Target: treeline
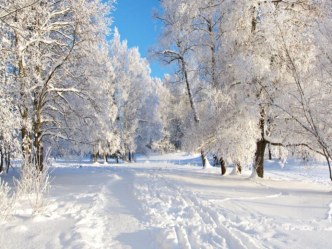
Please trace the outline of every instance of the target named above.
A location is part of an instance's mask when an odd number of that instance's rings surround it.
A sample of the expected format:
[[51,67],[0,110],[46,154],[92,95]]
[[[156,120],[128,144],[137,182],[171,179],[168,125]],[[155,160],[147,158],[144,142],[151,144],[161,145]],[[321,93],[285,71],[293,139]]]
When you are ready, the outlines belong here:
[[49,156],[63,156],[67,154],[81,154],[108,155],[116,153],[127,155],[136,150],[143,151],[165,137],[160,118],[157,114],[159,103],[158,89],[163,87],[159,80],[151,77],[149,65],[146,60],[141,58],[137,48],[128,48],[125,41],[121,41],[118,31],[111,32],[111,18],[114,2],[110,1],[91,0],[87,1],[65,0],[11,0],[0,3],[0,140],[1,171],[7,162],[9,166],[9,158],[22,156],[24,164],[33,164],[42,172],[44,163]]
[[255,169],[253,173],[263,178],[264,172],[264,157],[267,147],[272,155],[285,159],[289,155],[306,155],[326,161],[329,167],[331,181],[332,177],[330,164],[332,157],[332,125],[330,117],[332,110],[332,60],[332,1],[288,0],[250,1],[245,0],[235,1],[213,0],[204,1],[186,0],[161,0],[163,10],[155,16],[164,23],[164,29],[159,46],[154,51],[163,62],[176,65],[177,72],[167,79],[166,83],[172,95],[171,99],[176,110],[169,114],[168,125],[171,132],[171,141],[185,149],[214,153],[218,158],[223,157],[229,163],[246,165],[253,163]]

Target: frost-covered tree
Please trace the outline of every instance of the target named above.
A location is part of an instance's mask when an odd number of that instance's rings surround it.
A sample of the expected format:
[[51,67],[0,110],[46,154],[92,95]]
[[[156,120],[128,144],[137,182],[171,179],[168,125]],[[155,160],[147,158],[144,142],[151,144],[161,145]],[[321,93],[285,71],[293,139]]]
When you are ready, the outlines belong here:
[[178,68],[177,74],[182,83],[184,83],[192,112],[193,120],[197,125],[199,122],[199,116],[196,105],[193,85],[196,78],[196,75],[192,67],[192,51],[196,44],[191,35],[191,17],[189,13],[196,10],[191,3],[186,3],[183,1],[171,0],[173,1],[161,1],[163,11],[162,15],[155,16],[164,23],[164,29],[163,36],[161,40],[160,46],[155,52],[163,62],[167,64],[176,63]]
[[[179,79],[190,84],[189,99],[195,100],[195,108],[191,108],[200,118],[199,124],[192,124],[187,122],[187,117],[183,116],[181,121],[184,134],[183,143],[186,149],[202,151],[208,150],[220,155],[228,154],[223,144],[227,141],[235,141],[234,136],[227,139],[220,134],[227,129],[232,129],[229,125],[230,123],[225,120],[228,117],[235,120],[238,111],[230,112],[230,106],[238,106],[239,102],[230,104],[226,92],[229,86],[226,78],[225,71],[226,70],[224,56],[224,45],[222,40],[224,32],[222,25],[225,5],[230,5],[233,3],[215,0],[201,2],[193,1],[180,1],[163,1],[164,12],[160,19],[167,24],[161,42],[161,46],[168,46],[168,49],[161,50],[162,59],[171,62],[175,60],[180,61],[185,61],[185,65],[189,76],[187,82],[184,72],[182,63],[178,63],[180,74]],[[234,124],[234,130],[242,126]],[[182,97],[179,90],[177,99]],[[239,132],[227,132],[234,135]],[[187,113],[184,108],[182,112]],[[237,157],[241,157],[239,152]]]
[[[329,73],[331,69],[331,64],[329,59],[330,53],[329,49],[331,46],[326,30],[331,30],[331,4],[324,1],[318,1],[314,2],[308,1],[307,2],[295,3],[290,7],[286,5],[279,4],[275,10],[276,15],[275,24],[278,31],[279,43],[278,50],[279,60],[286,66],[282,72],[285,80],[289,83],[285,89],[288,97],[286,102],[284,97],[279,99],[273,104],[278,108],[282,110],[288,120],[285,129],[287,134],[292,133],[291,140],[288,136],[281,141],[279,145],[282,146],[292,147],[296,145],[296,151],[309,153],[319,159],[319,157],[325,159],[329,167],[330,177],[332,181],[331,162],[330,122],[326,118],[331,111],[331,106],[330,102],[331,94],[331,76]],[[303,14],[294,18],[293,15],[287,16],[282,19],[277,14],[283,11],[286,6],[290,12],[299,12]],[[294,19],[296,26],[289,22]],[[294,37],[294,33],[299,34]]]
[[137,48],[127,48],[127,41],[121,41],[119,32],[115,28],[114,36],[110,46],[110,52],[111,64],[114,70],[114,75],[113,82],[115,86],[115,90],[113,96],[114,102],[117,107],[117,117],[115,123],[116,130],[119,136],[120,142],[120,146],[118,149],[122,155],[125,155],[130,162],[132,159],[132,154],[134,151],[145,152],[147,148],[146,146],[159,139],[161,127],[160,121],[156,115],[158,103],[158,96],[155,85],[160,84],[158,80],[151,78],[150,73],[151,71],[147,60],[141,57]]
[[13,45],[11,49],[11,61],[7,68],[7,72],[13,75],[17,84],[16,93],[16,103],[20,112],[22,145],[23,154],[26,159],[30,159],[36,162],[40,170],[42,170],[45,152],[44,145],[45,141],[60,139],[73,139],[72,132],[81,125],[77,120],[82,121],[84,111],[82,107],[87,105],[77,105],[81,102],[93,104],[94,98],[93,94],[96,74],[92,74],[88,67],[92,65],[88,60],[101,48],[100,44],[104,41],[109,23],[108,19],[110,2],[90,1],[34,1],[22,0],[20,1],[7,1],[2,8],[9,11],[1,19],[10,35]]
[[[267,146],[290,148],[299,152],[306,148],[326,157],[327,153],[323,148],[328,142],[322,143],[324,134],[328,134],[328,130],[315,131],[319,127],[329,127],[323,117],[323,105],[328,106],[329,102],[320,100],[329,98],[327,84],[329,77],[329,46],[326,46],[330,38],[328,33],[331,15],[331,5],[323,1],[207,1],[202,2],[176,0],[163,2],[164,14],[161,18],[166,24],[165,32],[160,45],[173,44],[164,53],[167,59],[176,59],[173,52],[179,43],[185,45],[186,65],[190,65],[191,82],[195,90],[193,95],[198,103],[197,112],[200,118],[200,125],[185,126],[184,142],[192,150],[207,149],[215,153],[225,154],[227,161],[246,163],[254,162],[254,172],[263,178],[264,172],[264,157]],[[317,92],[321,86],[325,90],[323,95]],[[317,117],[318,112],[322,114],[319,121]]]

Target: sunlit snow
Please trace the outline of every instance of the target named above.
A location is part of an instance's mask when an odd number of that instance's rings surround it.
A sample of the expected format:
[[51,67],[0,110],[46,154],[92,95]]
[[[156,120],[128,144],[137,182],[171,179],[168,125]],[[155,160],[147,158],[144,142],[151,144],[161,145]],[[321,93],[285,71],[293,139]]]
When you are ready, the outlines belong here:
[[[93,165],[87,161],[73,162],[60,161],[54,162],[51,172],[52,187],[47,198],[48,204],[43,212],[31,217],[19,211],[6,221],[2,222],[0,230],[0,237],[2,248],[109,248],[133,248],[137,249],[160,248],[315,248],[332,248],[331,234],[332,230],[332,188],[327,176],[327,168],[321,165],[304,165],[295,161],[286,163],[284,169],[275,161],[267,161],[266,179],[250,179],[250,169],[246,169],[242,175],[231,175],[232,168],[228,168],[225,176],[220,176],[220,168],[214,167],[203,169],[199,165],[199,155],[190,155],[179,153],[160,156],[156,155],[148,158],[138,157],[135,164],[105,164]],[[11,176],[7,176],[8,182]]]

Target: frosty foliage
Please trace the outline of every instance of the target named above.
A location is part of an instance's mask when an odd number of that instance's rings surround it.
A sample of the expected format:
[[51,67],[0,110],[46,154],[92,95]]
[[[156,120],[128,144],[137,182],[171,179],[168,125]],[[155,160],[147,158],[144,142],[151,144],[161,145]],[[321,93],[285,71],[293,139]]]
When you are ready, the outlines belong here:
[[48,192],[50,187],[49,172],[47,168],[42,171],[39,170],[36,164],[29,165],[24,163],[20,174],[20,178],[15,180],[15,192],[16,198],[18,202],[18,205],[29,205],[32,211],[32,214],[42,212],[45,207],[47,203],[46,200],[47,200],[46,196]]
[[[263,154],[268,144],[274,156],[285,157],[287,149],[291,151],[290,155],[301,155],[305,151],[318,159],[331,160],[330,122],[326,117],[330,115],[331,83],[331,3],[327,1],[222,1],[215,0],[203,1],[192,1],[175,0],[162,2],[163,10],[158,17],[166,25],[159,48],[161,60],[168,63],[177,62],[178,71],[184,73],[184,65],[178,62],[183,61],[187,69],[188,80],[180,75],[177,81],[180,85],[172,93],[177,100],[174,107],[182,112],[178,117],[177,128],[170,131],[181,131],[184,135],[181,141],[184,149],[195,150],[204,149],[223,156],[229,161],[247,163],[254,162],[257,166],[264,161],[260,159],[263,147]],[[182,91],[189,81],[192,92],[192,98],[195,103],[200,123],[193,122],[192,113],[189,103],[183,102],[186,93]]]
[[109,74],[104,65],[107,64],[107,57],[103,56],[105,52],[105,40],[110,23],[110,11],[112,7],[112,1],[73,1],[69,0],[61,1],[36,1],[23,0],[19,1],[5,1],[1,7],[1,33],[5,35],[1,36],[1,52],[4,59],[1,63],[1,89],[11,85],[10,91],[4,88],[5,97],[1,96],[1,106],[6,100],[11,116],[7,115],[6,122],[13,121],[20,125],[11,126],[20,130],[23,146],[23,153],[29,154],[35,146],[39,159],[37,164],[42,164],[43,159],[40,155],[48,148],[60,147],[69,141],[82,144],[86,144],[90,142],[86,132],[81,128],[85,126],[98,114],[102,114],[102,109],[100,103],[95,101],[95,96],[100,96],[101,102],[108,85],[99,79]]
[[18,179],[14,178],[13,186],[9,185],[8,183],[1,179],[0,180],[0,219],[4,220],[8,218],[12,215],[14,215],[22,209],[25,215],[27,210],[30,215],[43,212],[47,205],[47,196],[50,186],[49,171],[48,167],[42,171],[39,170],[36,164],[29,165],[24,163],[20,172],[20,175]]
[[113,79],[114,88],[113,101],[117,108],[117,112],[115,120],[114,127],[118,137],[119,145],[115,148],[123,154],[135,151],[142,153],[146,153],[151,147],[152,143],[162,139],[161,134],[162,124],[157,112],[159,104],[159,99],[162,94],[160,91],[162,87],[160,80],[150,76],[151,70],[147,61],[141,57],[138,48],[127,48],[127,41],[121,41],[119,32],[116,28],[110,46],[109,55],[115,75]]
[[181,149],[192,151],[204,151],[223,158],[229,164],[253,165],[261,178],[264,172],[264,154],[267,149],[276,157],[286,161],[287,155],[315,157],[330,164],[332,157],[331,123],[328,118],[331,112],[332,4],[328,1],[297,0],[287,1],[160,0],[163,10],[155,16],[164,24],[163,33],[154,53],[165,64],[174,64],[175,72],[160,79],[152,78],[148,61],[140,55],[138,48],[129,48],[126,41],[121,40],[117,29],[110,35],[111,16],[114,2],[97,0],[85,1],[8,0],[0,4],[0,10],[0,120],[0,153],[8,158],[20,152],[27,165],[35,164],[43,172],[48,150],[55,157],[70,154],[84,156],[92,154],[96,162],[100,156],[106,161],[111,154],[131,161],[133,152],[147,153],[156,150],[166,152]]
[[97,159],[101,155],[105,160],[109,154],[125,154],[136,150],[143,152],[150,150],[153,143],[163,139],[161,121],[157,114],[159,99],[158,85],[162,85],[161,81],[150,76],[151,71],[147,60],[141,57],[137,48],[128,48],[125,41],[121,41],[117,30],[110,36],[111,17],[114,1],[103,1],[97,0],[85,1],[63,0],[65,1],[22,0],[18,1],[6,1],[0,5],[1,52],[0,73],[1,78],[0,93],[0,118],[6,121],[0,125],[0,147],[3,151],[20,152],[27,164],[36,163],[41,171],[43,170],[46,152],[51,149],[51,155],[55,157],[70,155],[85,156],[90,153]]

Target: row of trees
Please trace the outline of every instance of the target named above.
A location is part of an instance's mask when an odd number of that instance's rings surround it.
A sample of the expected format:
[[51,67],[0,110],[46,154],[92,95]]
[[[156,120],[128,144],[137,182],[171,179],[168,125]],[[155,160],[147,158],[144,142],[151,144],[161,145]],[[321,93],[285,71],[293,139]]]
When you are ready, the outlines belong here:
[[146,60],[141,58],[137,48],[128,49],[126,42],[122,42],[117,30],[110,36],[111,15],[114,1],[86,0],[7,0],[0,3],[0,143],[1,172],[6,161],[9,166],[11,155],[22,155],[24,164],[36,165],[39,171],[43,171],[45,159],[50,155],[58,156],[68,153],[91,153],[105,156],[116,153],[129,154],[136,149],[143,152],[165,136],[160,119],[157,114],[159,106],[158,89],[163,87],[159,79],[150,78],[150,69]]
[[331,111],[332,59],[332,4],[325,1],[298,0],[240,1],[211,0],[199,2],[192,0],[161,0],[163,11],[155,16],[165,24],[162,39],[154,54],[165,63],[176,63],[177,73],[161,80],[150,77],[150,69],[146,60],[141,58],[137,48],[128,48],[116,29],[111,40],[109,34],[113,2],[96,0],[83,1],[65,0],[7,0],[0,4],[0,119],[0,156],[1,170],[13,153],[21,153],[25,163],[34,164],[42,172],[45,155],[84,152],[93,152],[96,160],[99,154],[106,159],[109,154],[128,155],[129,161],[133,151],[145,152],[150,149],[168,151],[175,147],[202,151],[203,161],[207,150],[237,165],[254,163],[255,172],[262,178],[264,174],[264,156],[266,148],[279,157],[285,157],[289,153],[307,153],[325,160],[329,165],[332,158],[331,122],[328,118]]
[[192,150],[207,150],[223,156],[229,162],[247,164],[254,162],[254,173],[263,178],[264,173],[264,156],[267,146],[276,156],[285,157],[290,152],[294,154],[308,153],[312,156],[325,160],[329,166],[331,181],[332,177],[330,162],[332,158],[331,122],[329,118],[331,110],[332,59],[332,4],[328,1],[294,0],[242,1],[210,0],[206,1],[182,0],[162,0],[163,11],[155,16],[164,23],[164,29],[160,44],[155,52],[164,63],[176,63],[178,71],[167,79],[165,83],[173,97],[178,101],[174,103],[178,109],[169,120],[171,138],[184,148]]
[[[75,134],[77,128],[95,116],[94,111],[96,107],[94,95],[101,91],[102,87],[98,87],[99,70],[103,70],[105,56],[103,56],[103,46],[109,23],[109,7],[97,1],[39,1],[24,0],[20,1],[5,1],[1,7],[1,59],[1,88],[3,95],[0,99],[5,102],[5,110],[11,114],[14,118],[4,117],[3,123],[7,123],[7,129],[2,131],[2,137],[7,137],[11,141],[19,141],[24,162],[35,163],[39,170],[43,170],[45,150],[62,139],[71,140],[77,140]],[[1,145],[5,150],[14,151],[18,148],[11,147],[7,140],[1,139]],[[84,108],[88,102],[90,108]]]

